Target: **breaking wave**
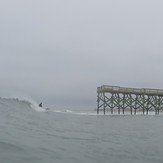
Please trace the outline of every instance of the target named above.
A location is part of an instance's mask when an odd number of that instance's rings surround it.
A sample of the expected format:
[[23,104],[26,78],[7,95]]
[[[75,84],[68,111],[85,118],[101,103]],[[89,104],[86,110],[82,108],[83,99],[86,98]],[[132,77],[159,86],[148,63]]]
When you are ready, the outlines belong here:
[[0,96],[0,109],[5,109],[15,111],[19,111],[17,112],[24,110],[33,110],[37,112],[46,112],[61,113],[66,114],[83,115],[96,115],[96,112],[85,112],[77,110],[78,111],[74,111],[67,109],[58,109],[60,110],[56,109],[44,108],[38,106],[38,103],[31,99],[27,98],[1,98]]
[[36,102],[32,100],[27,99],[11,98],[1,98],[0,96],[0,108],[11,109],[18,109],[22,108],[20,109],[24,108],[28,109],[32,109],[38,112],[42,112],[46,111],[45,109],[38,106],[37,102]]

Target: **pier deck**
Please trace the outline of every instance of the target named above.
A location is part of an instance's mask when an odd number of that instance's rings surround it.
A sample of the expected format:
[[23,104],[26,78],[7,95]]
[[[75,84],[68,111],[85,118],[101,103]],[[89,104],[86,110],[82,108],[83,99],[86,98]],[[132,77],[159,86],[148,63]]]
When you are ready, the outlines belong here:
[[135,115],[138,109],[143,111],[143,114],[148,114],[149,110],[151,110],[155,111],[155,114],[159,114],[159,112],[163,107],[163,89],[159,89],[141,88],[133,88],[114,86],[107,85],[103,85],[99,87],[97,87],[97,113],[98,115],[101,110],[105,113],[110,110],[112,115],[114,110],[118,110],[118,114],[120,114],[122,109],[122,114],[124,114],[125,110],[130,110],[130,113],[133,114],[133,110]]

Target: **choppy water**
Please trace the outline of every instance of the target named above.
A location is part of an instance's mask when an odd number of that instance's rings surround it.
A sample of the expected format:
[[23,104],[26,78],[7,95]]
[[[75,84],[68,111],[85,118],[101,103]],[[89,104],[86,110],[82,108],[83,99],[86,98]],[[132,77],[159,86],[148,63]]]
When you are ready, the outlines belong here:
[[84,114],[67,111],[67,112],[48,111],[40,110],[33,102],[23,101],[16,99],[8,99],[0,98],[0,163],[84,163],[137,163],[163,163],[163,116],[145,116],[141,115],[133,116],[107,116],[83,113]]

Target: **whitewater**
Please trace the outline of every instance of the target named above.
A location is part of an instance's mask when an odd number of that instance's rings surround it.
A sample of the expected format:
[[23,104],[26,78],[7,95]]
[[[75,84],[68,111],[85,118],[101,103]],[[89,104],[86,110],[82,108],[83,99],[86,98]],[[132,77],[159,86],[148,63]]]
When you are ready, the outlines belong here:
[[78,110],[74,111],[70,110],[61,110],[53,108],[47,110],[43,108],[39,108],[36,102],[28,100],[23,100],[16,98],[0,98],[0,163],[132,163],[163,163],[163,115],[156,116],[154,115],[138,115],[134,116],[128,115],[121,116],[115,115],[114,116],[108,115],[97,115],[93,109],[88,109],[86,113]]

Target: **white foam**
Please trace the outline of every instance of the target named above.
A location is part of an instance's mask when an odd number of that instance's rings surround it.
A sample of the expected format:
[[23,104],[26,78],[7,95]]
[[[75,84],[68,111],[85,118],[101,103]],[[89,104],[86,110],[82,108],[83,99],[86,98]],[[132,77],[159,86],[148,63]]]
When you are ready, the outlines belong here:
[[35,101],[31,98],[26,96],[19,97],[20,100],[26,101],[30,103],[31,108],[38,112],[44,112],[47,111],[43,108],[38,106],[37,102]]
[[30,107],[31,105],[31,109],[32,107],[35,111],[40,112],[45,112],[47,111],[43,108],[38,106],[38,104],[36,103],[31,102]]
[[69,110],[52,110],[52,112],[60,113],[67,114],[81,115],[97,115],[97,113],[87,112],[77,112]]

